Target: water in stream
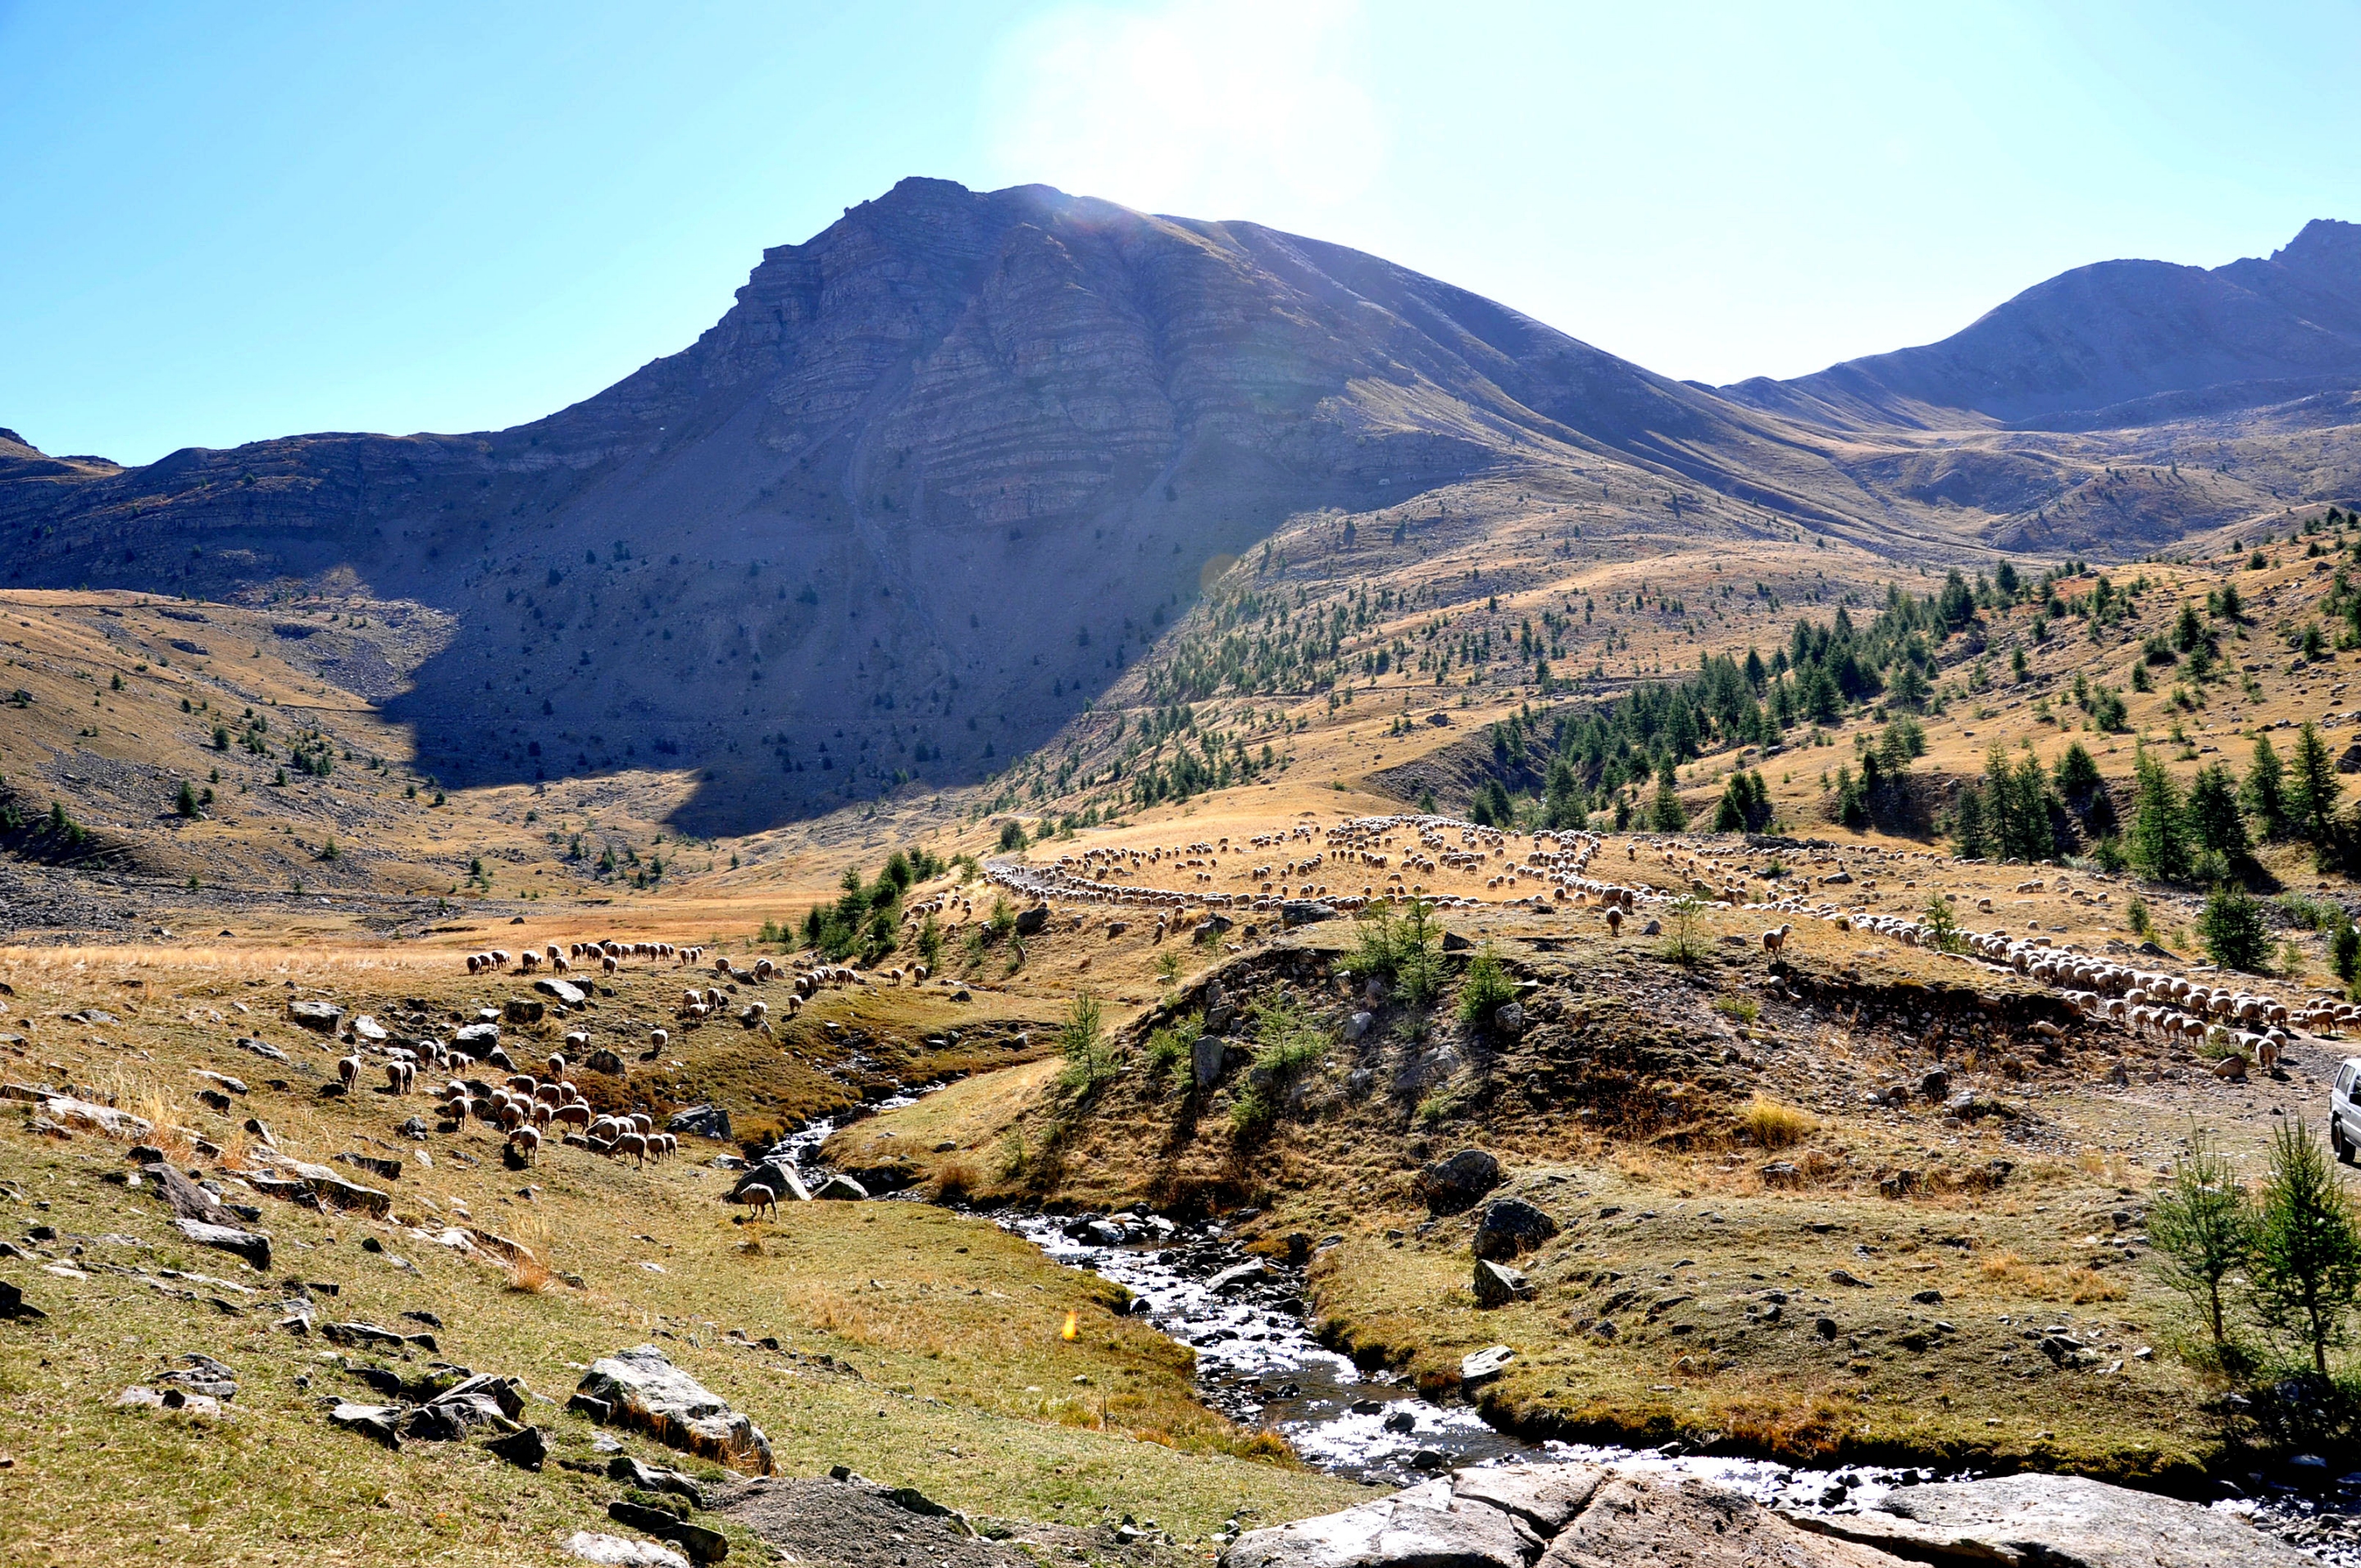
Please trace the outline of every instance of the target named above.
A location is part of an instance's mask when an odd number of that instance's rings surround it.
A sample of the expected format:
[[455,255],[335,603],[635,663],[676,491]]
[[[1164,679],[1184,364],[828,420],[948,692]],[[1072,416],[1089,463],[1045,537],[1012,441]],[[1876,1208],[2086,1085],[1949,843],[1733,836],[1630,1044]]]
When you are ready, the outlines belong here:
[[[1482,1463],[1598,1463],[1637,1467],[1718,1482],[1763,1503],[1849,1510],[1871,1505],[1894,1486],[1941,1478],[1935,1471],[1850,1466],[1824,1471],[1735,1457],[1521,1440],[1490,1427],[1466,1403],[1433,1403],[1389,1375],[1366,1373],[1312,1336],[1301,1271],[1248,1257],[1218,1223],[1183,1227],[1159,1216],[1132,1212],[1099,1218],[1008,1214],[995,1223],[1031,1241],[1054,1261],[1094,1272],[1130,1289],[1148,1321],[1197,1352],[1199,1380],[1209,1403],[1244,1424],[1268,1426],[1285,1436],[1307,1463],[1383,1486],[1408,1485],[1435,1472]],[[2355,1522],[2361,1501],[2361,1472],[2323,1497],[2307,1497],[2292,1487],[2257,1486],[2257,1497],[2217,1501],[2340,1568],[2361,1568]]]
[[[1137,1210],[1101,1217],[1004,1213],[993,1223],[1030,1241],[1053,1261],[1095,1273],[1129,1289],[1140,1316],[1196,1352],[1199,1384],[1207,1402],[1237,1422],[1276,1430],[1310,1464],[1378,1485],[1401,1486],[1463,1465],[1489,1463],[1599,1463],[1715,1481],[1763,1503],[1847,1511],[1871,1505],[1895,1485],[1972,1477],[1974,1471],[1945,1477],[1931,1470],[1846,1466],[1826,1471],[1730,1456],[1521,1440],[1489,1426],[1468,1403],[1433,1403],[1389,1373],[1367,1373],[1313,1338],[1301,1269],[1249,1256],[1219,1221],[1186,1225]],[[2252,1497],[2229,1497],[2213,1506],[2240,1513],[2336,1568],[2361,1568],[2361,1470],[2318,1496],[2257,1479]],[[826,1178],[819,1153],[840,1122],[822,1118],[781,1141],[815,1181]],[[940,1084],[903,1091],[859,1114],[906,1106]]]

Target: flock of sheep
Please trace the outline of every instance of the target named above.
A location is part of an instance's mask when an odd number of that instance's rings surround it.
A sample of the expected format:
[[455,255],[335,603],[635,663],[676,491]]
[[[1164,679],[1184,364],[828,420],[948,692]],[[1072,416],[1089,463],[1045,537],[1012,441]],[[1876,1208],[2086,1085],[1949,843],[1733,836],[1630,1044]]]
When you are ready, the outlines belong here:
[[[1356,818],[1322,829],[1319,852],[1291,861],[1252,865],[1245,873],[1260,891],[1245,894],[1134,885],[1132,878],[1156,869],[1188,872],[1200,882],[1223,856],[1314,841],[1308,825],[1249,839],[1142,849],[1095,847],[1042,866],[1001,859],[985,862],[990,881],[1046,904],[1053,896],[1090,905],[1146,905],[1158,908],[1156,937],[1186,917],[1188,908],[1276,908],[1288,894],[1324,900],[1342,913],[1423,894],[1395,865],[1432,872],[1437,865],[1486,879],[1488,894],[1531,887],[1509,898],[1433,897],[1436,907],[1492,905],[1548,911],[1597,906],[1613,935],[1644,905],[1665,905],[1679,894],[1598,881],[1587,872],[1603,840],[1587,831],[1533,833],[1530,849],[1516,854],[1513,835],[1446,817],[1404,815]],[[2271,997],[2105,963],[2052,948],[2048,938],[2015,938],[1995,932],[1963,934],[1967,953],[2059,990],[2078,1014],[2119,1025],[2134,1034],[2229,1047],[2213,1070],[2224,1077],[2240,1077],[2250,1061],[2269,1068],[2290,1042],[2290,1026],[2320,1033],[2361,1025],[2361,1006],[2322,997],[2292,1009]],[[1719,907],[1785,913],[1823,921],[1838,930],[1869,932],[1914,947],[1934,945],[1936,933],[1921,922],[1809,899],[1800,891],[1760,900],[1714,862],[1753,850],[1649,837],[1629,844],[1626,858],[1636,862],[1644,848]],[[1301,879],[1345,861],[1389,872],[1385,883],[1331,896],[1328,884]],[[1795,929],[1791,921],[1761,932],[1764,953],[1783,953]],[[1110,920],[1110,937],[1128,927]]]
[[545,966],[554,973],[564,974],[579,966],[594,965],[609,976],[630,959],[669,960],[688,968],[700,962],[706,950],[702,946],[682,947],[664,942],[600,940],[571,943],[563,950],[553,942],[537,951],[530,947],[512,956],[507,949],[489,949],[466,956],[467,971],[471,975],[505,972],[512,962],[520,974],[532,974]]

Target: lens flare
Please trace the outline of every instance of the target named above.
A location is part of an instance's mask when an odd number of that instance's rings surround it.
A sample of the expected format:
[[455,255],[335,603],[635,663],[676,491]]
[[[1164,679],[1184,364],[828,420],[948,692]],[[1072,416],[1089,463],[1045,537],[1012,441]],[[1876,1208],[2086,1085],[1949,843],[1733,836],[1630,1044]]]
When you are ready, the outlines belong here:
[[1070,1342],[1077,1339],[1079,1332],[1078,1311],[1070,1310],[1065,1318],[1061,1332],[1061,1338]]

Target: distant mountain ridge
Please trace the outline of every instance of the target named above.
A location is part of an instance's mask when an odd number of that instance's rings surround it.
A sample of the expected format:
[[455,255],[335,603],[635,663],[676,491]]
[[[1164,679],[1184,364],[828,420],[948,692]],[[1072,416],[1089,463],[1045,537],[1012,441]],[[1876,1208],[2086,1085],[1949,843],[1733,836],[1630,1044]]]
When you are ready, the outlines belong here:
[[[1555,561],[1613,547],[1642,556],[1814,532],[1911,565],[1976,559],[1986,549],[2132,554],[2360,488],[2361,443],[2321,443],[2323,427],[2361,427],[2361,228],[2315,222],[2277,256],[2208,271],[2150,262],[2101,263],[2031,289],[1944,343],[1718,391],[1662,377],[1468,291],[1350,248],[1254,225],[1158,216],[1035,185],[992,192],[910,178],[803,243],[768,249],[726,313],[692,345],[548,417],[505,431],[456,434],[318,433],[171,455],[139,468],[47,454],[0,430],[0,585],[248,597],[344,589],[447,612],[458,629],[385,709],[415,728],[423,764],[453,784],[518,782],[650,765],[697,771],[688,829],[741,831],[906,785],[972,782],[1034,752],[1099,700],[1235,562],[1311,517],[1383,516],[1392,555],[1323,559],[1323,591],[1412,591],[1441,611],[1501,613],[1481,570],[1495,525],[1545,528]],[[2095,438],[2008,431],[2012,423],[2089,431],[2127,406],[2139,415]]]
[[2153,260],[2116,260],[2078,268],[2036,285],[1938,343],[1846,361],[1809,376],[1782,381],[1758,378],[1719,389],[1730,399],[1767,411],[1846,427],[1947,428],[1961,411],[2000,425],[2086,430],[2114,422],[2130,424],[2271,402],[2361,381],[2361,225],[2319,218],[2268,258],[2244,258],[2210,270]]

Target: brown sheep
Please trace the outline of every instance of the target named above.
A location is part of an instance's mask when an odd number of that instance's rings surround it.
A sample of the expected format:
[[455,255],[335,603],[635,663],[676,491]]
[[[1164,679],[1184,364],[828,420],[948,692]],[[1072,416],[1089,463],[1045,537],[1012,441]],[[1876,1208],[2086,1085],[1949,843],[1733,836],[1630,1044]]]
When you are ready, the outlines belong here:
[[1774,956],[1780,953],[1792,930],[1791,925],[1784,924],[1780,927],[1764,932],[1762,936],[1763,949],[1767,953]]

